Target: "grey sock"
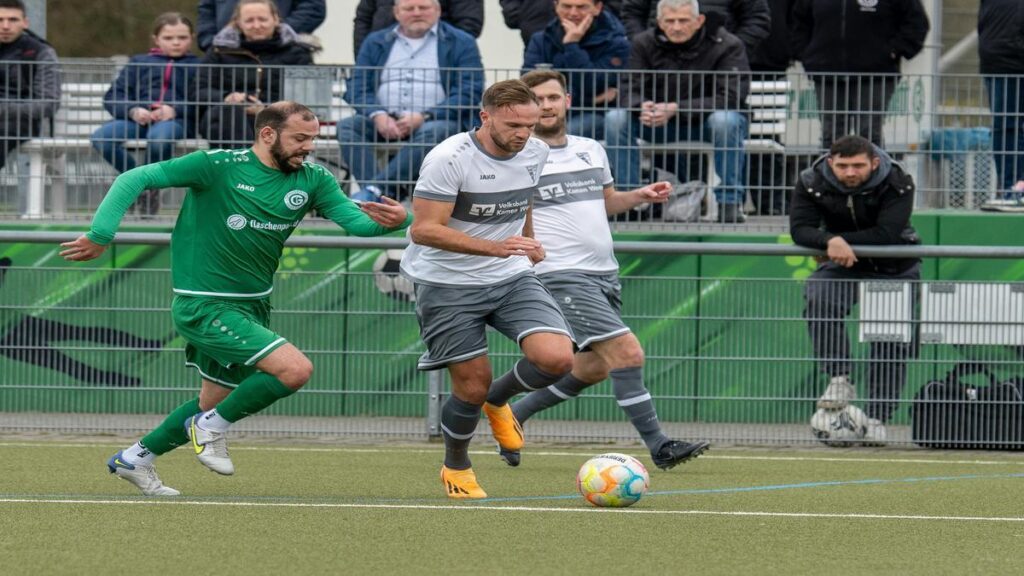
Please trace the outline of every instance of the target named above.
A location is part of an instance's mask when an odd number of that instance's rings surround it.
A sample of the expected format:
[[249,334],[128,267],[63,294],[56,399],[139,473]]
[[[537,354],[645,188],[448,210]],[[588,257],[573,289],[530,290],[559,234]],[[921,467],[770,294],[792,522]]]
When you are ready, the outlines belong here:
[[517,420],[522,424],[535,413],[556,405],[562,402],[576,397],[584,389],[592,385],[577,379],[571,372],[557,382],[543,389],[534,391],[512,404],[511,408]]
[[471,465],[468,455],[468,447],[480,418],[481,406],[468,403],[452,395],[444,403],[441,413],[441,425],[445,446],[445,466],[451,469],[468,469]]
[[656,452],[661,445],[670,439],[662,433],[658,418],[649,392],[645,387],[643,383],[642,367],[629,367],[610,371],[614,394],[620,407],[628,416],[647,447],[652,454]]
[[502,406],[518,393],[537,390],[547,387],[560,379],[562,375],[549,374],[536,367],[525,358],[521,358],[510,371],[493,381],[488,391],[487,402],[496,406]]

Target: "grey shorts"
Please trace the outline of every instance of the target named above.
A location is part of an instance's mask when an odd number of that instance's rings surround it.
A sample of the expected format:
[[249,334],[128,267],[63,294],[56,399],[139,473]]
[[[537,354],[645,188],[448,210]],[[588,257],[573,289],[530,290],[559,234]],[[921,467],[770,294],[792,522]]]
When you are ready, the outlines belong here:
[[428,350],[418,361],[419,370],[430,370],[469,360],[487,353],[486,326],[490,326],[517,343],[530,334],[538,332],[561,333],[571,338],[572,334],[552,296],[534,274],[523,274],[504,284],[479,288],[473,287],[446,287],[416,284],[416,311],[422,337]]
[[581,351],[587,350],[592,343],[609,340],[630,332],[630,328],[624,324],[621,318],[621,285],[617,273],[597,274],[571,271],[548,273],[539,277],[554,297],[556,302],[560,307],[576,338],[577,345]]

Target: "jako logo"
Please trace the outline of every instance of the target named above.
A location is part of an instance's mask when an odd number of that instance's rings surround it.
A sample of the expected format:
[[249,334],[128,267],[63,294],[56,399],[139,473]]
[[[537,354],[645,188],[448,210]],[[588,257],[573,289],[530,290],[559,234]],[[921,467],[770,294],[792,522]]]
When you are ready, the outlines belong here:
[[478,204],[472,204],[469,210],[469,215],[480,216],[494,216],[496,208],[494,204],[488,204],[484,205]]
[[292,210],[297,210],[304,206],[308,200],[308,194],[301,190],[292,190],[285,195],[284,202],[287,207]]
[[251,185],[249,185],[242,183],[237,183],[236,185],[236,189],[245,190],[243,191],[253,192],[255,191],[255,187]]
[[482,180],[494,180],[496,179],[496,175],[494,174],[480,174],[479,179]]
[[240,230],[246,227],[246,218],[239,214],[233,214],[227,218],[226,224],[230,229],[235,230]]

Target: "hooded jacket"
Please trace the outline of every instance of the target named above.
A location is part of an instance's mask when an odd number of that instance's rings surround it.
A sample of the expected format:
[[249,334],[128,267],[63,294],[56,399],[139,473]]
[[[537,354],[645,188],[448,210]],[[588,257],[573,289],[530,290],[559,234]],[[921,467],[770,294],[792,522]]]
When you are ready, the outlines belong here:
[[148,109],[155,104],[166,104],[175,109],[176,117],[187,125],[194,111],[189,98],[189,91],[193,89],[196,73],[195,65],[200,59],[190,53],[178,58],[170,57],[155,49],[148,53],[136,55],[131,58],[106,93],[103,100],[104,108],[115,118],[121,120],[129,119],[129,110],[138,107]]
[[198,104],[220,103],[229,93],[238,92],[257,97],[263,104],[280,100],[282,96],[282,82],[285,65],[312,65],[315,46],[303,41],[297,33],[287,24],[280,24],[273,37],[266,40],[250,41],[243,38],[240,31],[232,26],[225,27],[215,37],[211,48],[201,62],[214,65],[199,68],[197,99]]
[[[742,41],[724,29],[722,17],[715,13],[707,15],[703,26],[689,41],[679,44],[670,42],[659,28],[647,31],[634,38],[629,66],[631,73],[627,76],[619,97],[619,107],[637,110],[646,99],[658,102],[678,102],[681,111],[692,111],[690,121],[703,121],[704,115],[716,110],[742,110],[746,108],[746,98],[749,91],[749,69]],[[666,74],[677,70],[680,74]]]
[[535,33],[531,38],[524,57],[523,73],[536,68],[538,64],[548,64],[554,69],[565,73],[574,106],[591,106],[595,96],[604,92],[609,88],[618,86],[618,74],[613,71],[624,69],[630,56],[630,45],[621,22],[609,12],[603,10],[593,20],[590,28],[579,42],[566,44],[562,42],[565,33],[560,20],[553,19],[543,31]]
[[[837,179],[827,161],[827,154],[816,160],[811,167],[801,172],[791,200],[790,233],[796,245],[825,250],[831,237],[840,236],[850,245],[903,245],[920,243],[910,223],[914,200],[915,185],[911,177],[887,153],[876,146],[874,150],[881,162],[866,183],[854,189],[848,188]],[[881,273],[899,274],[920,261],[915,258],[859,258],[853,269]]]
[[56,53],[52,46],[31,31],[26,29],[17,39],[10,43],[0,44],[0,100],[4,115],[12,118],[17,117],[20,121],[32,126],[32,133],[37,133],[43,119],[52,117],[58,108],[61,94],[60,79]]
[[985,74],[1024,74],[1024,4],[1019,0],[982,0],[979,8],[977,28],[978,32],[978,51],[980,62],[980,73]]

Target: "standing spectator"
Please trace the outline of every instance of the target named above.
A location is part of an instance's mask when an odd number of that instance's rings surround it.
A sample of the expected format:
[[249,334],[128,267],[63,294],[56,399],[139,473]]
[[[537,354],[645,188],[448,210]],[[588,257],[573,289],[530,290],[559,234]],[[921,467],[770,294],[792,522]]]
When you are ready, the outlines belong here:
[[[502,11],[502,15],[506,26],[513,30],[519,29],[524,45],[528,45],[530,38],[537,32],[542,31],[555,16],[554,0],[499,0]],[[603,4],[605,10],[613,13],[617,18],[620,14],[621,0],[606,0]]]
[[614,16],[604,11],[601,0],[555,0],[556,18],[550,21],[546,28],[532,36],[526,49],[523,67],[524,73],[539,66],[552,68],[565,74],[575,110],[570,113],[568,124],[569,133],[601,140],[604,136],[604,109],[615,102],[618,94],[618,71],[624,68],[630,54],[630,45],[621,22]]
[[[484,77],[479,51],[474,37],[440,20],[439,0],[397,0],[395,6],[396,27],[371,33],[362,45],[345,97],[358,113],[341,121],[338,126],[338,136],[344,161],[361,188],[352,198],[359,200],[374,200],[383,194],[396,199],[400,196],[398,186],[415,181],[423,158],[433,145],[458,132],[469,128],[483,91]],[[377,170],[374,143],[405,142],[383,170]]]
[[928,19],[920,0],[890,0],[883,2],[871,2],[860,0],[797,0],[792,13],[793,24],[791,40],[792,54],[800,61],[814,83],[821,116],[821,148],[827,150],[835,139],[846,135],[853,131],[883,148],[882,126],[889,101],[900,79],[901,59],[911,59],[920,52],[930,27]]
[[[284,23],[288,25],[298,34],[311,34],[322,24],[326,17],[326,0],[275,0],[275,5]],[[198,7],[197,35],[199,48],[204,52],[209,50],[217,33],[230,23],[237,4],[239,0],[200,0]]]
[[997,200],[1020,206],[1023,192],[1013,187],[1024,179],[1024,91],[1021,85],[1021,78],[1024,73],[1024,5],[1018,0],[981,0],[978,23],[980,71],[983,76],[993,117],[992,144],[998,181]]
[[[818,409],[841,410],[856,398],[856,392],[851,380],[850,342],[843,322],[858,298],[858,280],[871,280],[916,282],[920,280],[920,260],[915,258],[858,259],[856,246],[918,244],[919,240],[910,224],[915,188],[912,178],[880,148],[860,136],[844,136],[835,141],[828,152],[802,173],[793,192],[790,219],[790,234],[797,245],[828,251],[805,284],[805,316],[816,359],[822,372],[830,377],[830,384],[817,403]],[[912,343],[892,342],[872,342],[867,373],[868,403],[866,409],[869,421],[864,442],[870,445],[884,444],[886,438],[885,424],[891,417],[906,381],[906,361],[913,349]]]
[[21,143],[41,134],[44,120],[52,117],[59,106],[60,94],[60,82],[56,52],[48,43],[30,30],[24,4],[21,0],[0,0],[0,169],[5,165],[7,154]]
[[[633,71],[626,78],[619,104],[622,108],[608,112],[605,134],[616,179],[626,190],[640,186],[640,157],[636,142],[637,137],[656,144],[693,140],[712,142],[714,167],[722,183],[714,190],[719,205],[719,220],[728,223],[740,223],[746,220],[741,208],[745,200],[745,154],[743,142],[747,135],[748,121],[744,111],[749,87],[749,67],[742,41],[724,29],[721,15],[713,12],[707,15],[699,14],[697,0],[660,0],[658,4],[658,28],[644,32],[634,38],[629,68]],[[669,168],[682,180],[686,172],[686,154]]]
[[[396,21],[394,14],[395,0],[359,0],[354,21],[354,31],[353,38],[354,54],[358,55],[363,41],[369,33],[392,26]],[[478,38],[482,31],[484,23],[484,11],[483,0],[439,0],[441,11],[440,20],[445,22]]]
[[[173,158],[175,141],[192,136],[194,121],[194,106],[188,102],[188,94],[195,80],[195,65],[200,60],[190,53],[193,36],[192,22],[180,13],[170,12],[159,15],[154,22],[152,41],[155,46],[147,53],[133,56],[103,98],[104,107],[114,118],[96,130],[91,137],[92,146],[120,173],[136,167],[135,158],[124,149],[124,140],[147,138],[145,165]],[[145,191],[138,202],[141,214],[147,217],[156,214],[159,209],[159,189]]]
[[[752,58],[756,50],[769,35],[775,15],[769,11],[767,0],[700,0],[697,12],[703,14],[718,13],[724,17],[724,28],[739,38],[744,44],[748,58]],[[647,30],[657,28],[656,0],[624,0],[621,13],[623,23],[630,39]]]
[[203,59],[202,63],[214,65],[200,68],[198,84],[198,102],[208,107],[200,122],[199,131],[218,146],[231,147],[243,145],[254,138],[254,118],[266,103],[282,100],[282,86],[284,65],[312,65],[314,47],[302,42],[296,33],[288,24],[282,23],[274,0],[239,0],[229,26],[220,31],[214,39],[212,47]]

